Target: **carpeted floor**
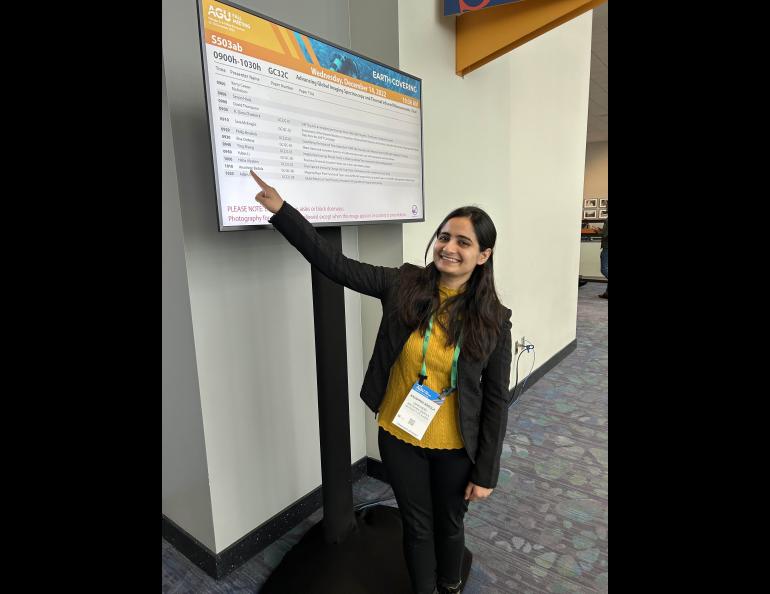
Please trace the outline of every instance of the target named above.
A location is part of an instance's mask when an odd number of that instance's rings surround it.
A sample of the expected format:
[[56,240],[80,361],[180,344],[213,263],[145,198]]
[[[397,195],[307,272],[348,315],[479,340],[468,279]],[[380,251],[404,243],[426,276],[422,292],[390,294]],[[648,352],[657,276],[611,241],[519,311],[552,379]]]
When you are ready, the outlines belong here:
[[[510,410],[498,487],[487,501],[471,503],[465,522],[467,547],[475,554],[465,594],[604,593],[608,588],[607,484],[608,398],[608,301],[596,296],[604,290],[605,284],[590,282],[579,289],[577,324],[577,349],[524,393]],[[294,543],[323,516],[320,510],[225,578],[216,582],[162,539],[164,594],[200,593],[255,593]],[[356,504],[393,496],[387,484],[367,476],[354,484],[354,500]],[[530,354],[523,354],[519,363],[520,376],[528,372]]]

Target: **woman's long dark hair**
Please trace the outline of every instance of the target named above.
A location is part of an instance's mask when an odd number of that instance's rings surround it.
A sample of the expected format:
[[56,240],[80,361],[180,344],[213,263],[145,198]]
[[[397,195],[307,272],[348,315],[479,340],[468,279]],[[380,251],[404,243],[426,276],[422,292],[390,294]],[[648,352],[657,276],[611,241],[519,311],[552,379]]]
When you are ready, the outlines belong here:
[[[479,361],[487,357],[495,347],[498,338],[503,308],[498,298],[494,283],[493,256],[491,255],[483,265],[477,265],[462,292],[445,300],[439,312],[439,286],[440,272],[432,261],[423,268],[411,269],[402,279],[398,300],[398,311],[401,319],[409,328],[419,328],[421,334],[425,334],[431,315],[438,313],[433,322],[441,324],[448,337],[447,346],[456,345],[462,333],[462,351],[470,358]],[[474,228],[481,251],[494,247],[496,239],[496,229],[490,217],[482,209],[467,205],[450,212],[441,223],[426,247],[425,261],[433,243],[448,220],[457,217],[469,218]],[[442,320],[446,314],[446,325]]]

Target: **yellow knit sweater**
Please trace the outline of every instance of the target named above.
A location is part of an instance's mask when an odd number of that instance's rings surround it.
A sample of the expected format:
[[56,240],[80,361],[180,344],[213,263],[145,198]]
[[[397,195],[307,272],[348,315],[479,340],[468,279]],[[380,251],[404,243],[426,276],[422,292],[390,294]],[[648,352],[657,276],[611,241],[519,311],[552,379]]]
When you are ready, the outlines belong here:
[[[459,415],[456,390],[449,395],[426,430],[422,440],[418,440],[393,424],[392,422],[414,383],[418,380],[422,364],[422,352],[424,336],[416,329],[409,337],[391,370],[385,396],[380,408],[377,424],[393,436],[418,447],[438,449],[459,449],[464,447],[458,424]],[[423,383],[433,390],[439,392],[450,385],[452,360],[455,346],[446,346],[446,334],[439,324],[434,321],[426,355],[427,380]],[[447,297],[456,295],[459,291],[439,286],[439,296],[442,303]]]

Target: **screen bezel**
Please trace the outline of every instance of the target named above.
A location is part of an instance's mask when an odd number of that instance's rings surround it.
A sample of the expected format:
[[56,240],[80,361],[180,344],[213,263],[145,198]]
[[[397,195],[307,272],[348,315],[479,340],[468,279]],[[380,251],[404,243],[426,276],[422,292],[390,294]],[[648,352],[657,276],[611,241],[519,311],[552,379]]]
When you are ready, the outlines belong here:
[[[425,222],[424,138],[423,119],[423,95],[422,91],[423,83],[421,78],[337,44],[236,3],[226,0],[215,0],[218,2],[250,14],[321,42],[404,75],[420,82],[420,90],[418,98],[420,102],[420,138],[422,218],[377,220],[367,221],[333,222],[310,222],[315,227],[356,226],[372,224],[394,224],[418,222]],[[273,225],[268,224],[229,226],[223,226],[221,205],[219,191],[219,181],[217,163],[214,127],[208,99],[210,93],[208,66],[206,56],[206,43],[203,23],[202,0],[196,0],[197,5],[199,40],[203,73],[204,95],[211,147],[211,160],[214,176],[218,227],[220,232],[259,229],[274,229]],[[255,194],[260,190],[255,186]]]

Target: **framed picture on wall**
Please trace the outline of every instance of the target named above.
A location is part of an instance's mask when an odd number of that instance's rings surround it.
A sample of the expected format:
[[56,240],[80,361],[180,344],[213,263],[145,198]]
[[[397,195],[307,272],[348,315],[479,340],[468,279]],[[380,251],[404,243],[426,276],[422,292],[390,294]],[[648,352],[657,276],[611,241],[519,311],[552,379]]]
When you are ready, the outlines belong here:
[[597,199],[585,199],[584,202],[584,208],[596,208],[597,206]]
[[600,209],[598,215],[600,219],[606,219],[608,215],[608,210],[606,209]]
[[599,199],[599,205],[597,205],[601,208],[607,208],[608,206],[608,199],[606,198],[602,199]]
[[596,219],[597,217],[597,210],[595,209],[584,209],[583,218],[586,219]]

